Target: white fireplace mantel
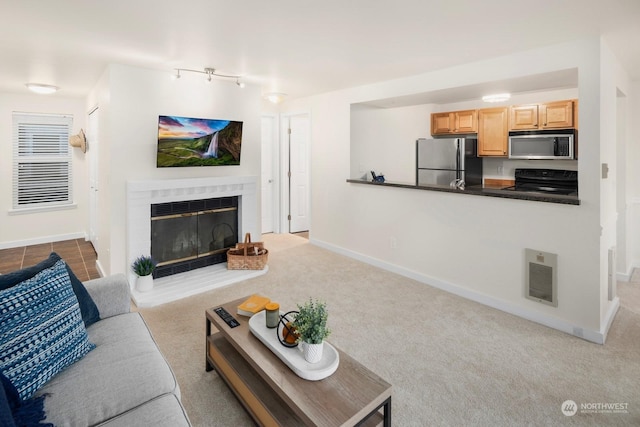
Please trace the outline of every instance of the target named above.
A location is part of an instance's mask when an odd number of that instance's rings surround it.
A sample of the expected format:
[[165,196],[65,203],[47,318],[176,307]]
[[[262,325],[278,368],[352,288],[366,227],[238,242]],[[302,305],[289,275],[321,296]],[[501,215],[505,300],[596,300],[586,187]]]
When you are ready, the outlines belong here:
[[[138,256],[151,254],[151,204],[225,197],[239,196],[238,215],[238,237],[240,242],[247,231],[254,236],[258,236],[258,205],[257,194],[258,176],[227,176],[223,177],[127,181],[127,250],[126,255],[129,266]],[[210,268],[209,275],[198,271],[186,273],[154,280],[154,291],[142,293],[135,291],[136,274],[129,270],[129,282],[132,287],[132,295],[137,306],[149,306],[178,299],[206,290],[255,276],[258,272],[222,272],[220,267],[212,266],[200,270]],[[182,286],[174,282],[180,281]],[[187,281],[189,286],[184,286]]]

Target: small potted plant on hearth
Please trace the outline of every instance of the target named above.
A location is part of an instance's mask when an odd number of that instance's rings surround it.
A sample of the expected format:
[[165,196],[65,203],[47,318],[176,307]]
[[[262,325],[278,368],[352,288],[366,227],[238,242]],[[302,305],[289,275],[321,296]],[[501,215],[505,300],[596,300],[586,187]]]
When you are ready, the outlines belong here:
[[326,303],[310,299],[302,305],[298,305],[299,312],[296,316],[293,325],[298,335],[297,341],[301,343],[306,362],[317,363],[322,359],[324,339],[328,337],[331,331],[327,326],[328,312],[326,307]]
[[149,291],[153,289],[153,278],[152,273],[154,272],[157,262],[150,256],[139,256],[132,264],[132,268],[134,272],[138,277],[136,283],[136,289],[141,292],[145,292]]

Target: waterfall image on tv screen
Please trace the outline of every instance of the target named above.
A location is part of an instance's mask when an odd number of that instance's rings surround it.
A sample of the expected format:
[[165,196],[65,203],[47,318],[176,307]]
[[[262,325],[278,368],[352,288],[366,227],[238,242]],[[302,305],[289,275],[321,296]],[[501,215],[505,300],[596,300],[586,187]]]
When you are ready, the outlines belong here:
[[173,116],[159,116],[158,133],[157,167],[210,166],[240,165],[240,160],[243,122],[224,120],[192,118]]

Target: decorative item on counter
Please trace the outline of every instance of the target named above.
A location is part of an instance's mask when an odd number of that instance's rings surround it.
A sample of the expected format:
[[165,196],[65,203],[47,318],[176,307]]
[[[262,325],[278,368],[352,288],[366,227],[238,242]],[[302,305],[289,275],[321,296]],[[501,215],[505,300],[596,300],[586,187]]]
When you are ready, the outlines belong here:
[[140,292],[147,292],[153,289],[153,273],[157,264],[155,260],[150,256],[139,256],[132,264],[132,269],[138,277],[136,281],[136,289]]
[[299,335],[297,342],[301,342],[304,354],[305,360],[310,363],[317,363],[322,359],[324,339],[329,336],[331,331],[327,326],[328,312],[326,307],[326,303],[309,298],[307,302],[302,305],[298,305],[298,313],[295,318],[293,325]]
[[266,317],[266,328],[276,328],[280,320],[279,305],[277,302],[271,302],[265,305],[266,314],[265,319]]
[[266,306],[270,301],[270,299],[266,297],[256,294],[251,296],[237,307],[237,314],[244,316],[250,317],[262,310],[264,310]]
[[377,175],[372,169],[371,173],[372,177],[372,182],[376,182],[383,183],[385,182],[385,178],[383,174],[381,174]]
[[265,268],[268,260],[268,250],[264,248],[263,242],[252,242],[250,233],[246,233],[244,243],[237,243],[235,249],[229,249],[227,252],[227,268],[231,270],[261,270]]
[[290,311],[281,316],[278,323],[278,327],[276,331],[276,335],[279,341],[283,346],[288,347],[296,347],[298,344],[297,340],[299,336],[295,327],[292,318],[299,312],[295,311]]

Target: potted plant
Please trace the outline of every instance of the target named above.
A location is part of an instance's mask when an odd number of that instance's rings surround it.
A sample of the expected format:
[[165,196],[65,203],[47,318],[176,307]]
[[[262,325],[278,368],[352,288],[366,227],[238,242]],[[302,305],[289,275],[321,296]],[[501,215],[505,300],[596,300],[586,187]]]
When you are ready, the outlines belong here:
[[132,268],[134,272],[138,277],[136,282],[136,286],[137,290],[141,292],[145,292],[149,291],[153,289],[153,278],[152,274],[154,271],[157,264],[155,260],[150,256],[139,256],[132,264]]
[[302,305],[298,305],[298,313],[295,318],[293,325],[298,335],[297,341],[302,343],[305,360],[311,363],[316,363],[320,361],[322,357],[323,345],[324,339],[328,337],[331,331],[327,326],[328,312],[326,307],[326,303],[310,299]]

